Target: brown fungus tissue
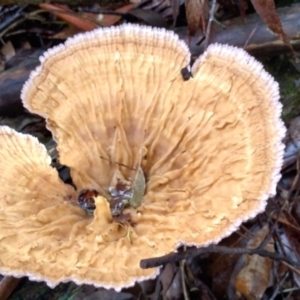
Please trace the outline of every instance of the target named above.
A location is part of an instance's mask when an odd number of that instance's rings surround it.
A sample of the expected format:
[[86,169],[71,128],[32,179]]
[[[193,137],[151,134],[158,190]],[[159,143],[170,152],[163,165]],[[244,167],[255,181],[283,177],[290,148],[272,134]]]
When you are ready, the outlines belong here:
[[21,95],[24,105],[30,112],[43,116],[56,142],[61,164],[68,166],[76,189],[60,180],[57,171],[50,166],[51,161],[44,146],[35,138],[2,126],[0,132],[0,273],[28,277],[33,280],[44,280],[51,288],[61,282],[71,281],[119,290],[157,275],[160,269],[140,269],[140,259],[165,255],[181,245],[205,246],[217,242],[237,229],[241,223],[264,210],[267,199],[274,194],[282,163],[284,126],[280,118],[281,108],[278,85],[256,60],[240,49],[225,45],[212,44],[195,62],[191,68],[191,77],[185,80],[180,71],[190,64],[190,53],[187,46],[173,33],[166,30],[134,25],[123,25],[80,34],[60,45],[47,51],[41,59],[41,66],[34,71],[25,85]]

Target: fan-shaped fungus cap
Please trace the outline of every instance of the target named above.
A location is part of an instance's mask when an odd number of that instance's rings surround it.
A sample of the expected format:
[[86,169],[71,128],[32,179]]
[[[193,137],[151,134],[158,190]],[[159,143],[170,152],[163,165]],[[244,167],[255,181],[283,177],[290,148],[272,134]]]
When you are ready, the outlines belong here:
[[[186,45],[174,34],[164,30],[132,25],[126,25],[82,34],[47,52],[42,59],[42,65],[31,75],[22,92],[23,104],[31,111],[45,117],[49,128],[58,144],[59,157],[62,164],[69,166],[78,193],[83,190],[95,190],[94,198],[96,206],[93,216],[88,216],[78,207],[63,201],[74,193],[60,182],[53,184],[53,193],[46,182],[42,182],[38,163],[28,179],[26,171],[27,164],[31,164],[30,155],[36,158],[39,153],[22,151],[24,136],[15,134],[12,148],[20,157],[21,169],[1,179],[1,193],[11,195],[7,204],[2,196],[0,227],[5,229],[0,238],[0,269],[5,272],[25,274],[37,279],[42,279],[52,286],[59,282],[69,280],[117,289],[156,275],[158,270],[143,270],[139,268],[139,259],[164,255],[182,244],[202,246],[217,242],[235,230],[244,221],[256,215],[264,209],[268,197],[274,195],[282,164],[284,127],[280,118],[281,108],[277,84],[258,62],[241,49],[222,45],[212,45],[193,65],[191,79],[184,81],[180,71],[189,64],[190,54]],[[113,217],[108,203],[118,188],[125,195],[132,188],[143,185],[143,180],[137,179],[136,173],[145,175],[146,191],[139,204],[127,206],[120,215],[129,222]],[[13,159],[9,160],[11,146],[5,142],[1,154],[0,165],[17,166]],[[21,190],[10,190],[15,174],[19,174]],[[30,143],[30,149],[41,149],[32,139],[26,138]],[[4,129],[1,136],[1,144],[8,139]],[[27,187],[28,194],[23,191],[30,179],[35,184]],[[49,175],[54,172],[48,167]]]

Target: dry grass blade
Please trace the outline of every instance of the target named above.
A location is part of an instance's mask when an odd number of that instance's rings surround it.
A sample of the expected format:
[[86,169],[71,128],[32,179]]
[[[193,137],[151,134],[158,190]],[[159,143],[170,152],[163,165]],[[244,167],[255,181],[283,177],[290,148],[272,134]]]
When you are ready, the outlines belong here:
[[209,14],[209,18],[207,27],[205,31],[205,37],[206,37],[204,46],[205,50],[207,48],[209,43],[210,35],[211,30],[212,22],[215,21],[215,17],[214,17],[217,4],[217,0],[212,0],[210,7]]

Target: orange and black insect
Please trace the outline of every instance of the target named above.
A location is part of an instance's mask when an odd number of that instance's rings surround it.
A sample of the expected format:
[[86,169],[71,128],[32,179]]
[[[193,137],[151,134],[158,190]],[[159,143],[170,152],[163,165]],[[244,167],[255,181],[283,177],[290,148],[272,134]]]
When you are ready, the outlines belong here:
[[95,202],[95,197],[96,197],[100,194],[95,190],[83,190],[79,193],[77,201],[80,207],[86,211],[89,215],[92,215],[96,207]]

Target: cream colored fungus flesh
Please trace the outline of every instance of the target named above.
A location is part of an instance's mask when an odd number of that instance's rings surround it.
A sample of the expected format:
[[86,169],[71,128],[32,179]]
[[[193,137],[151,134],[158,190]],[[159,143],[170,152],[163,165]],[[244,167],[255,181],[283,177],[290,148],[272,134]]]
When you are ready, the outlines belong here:
[[[74,37],[61,46],[48,51],[42,60],[42,65],[31,75],[22,92],[23,103],[29,111],[44,116],[57,144],[61,164],[69,166],[77,191],[60,181],[55,170],[49,166],[50,160],[44,148],[33,138],[13,132],[6,128],[1,129],[0,167],[5,175],[0,178],[0,271],[5,274],[28,275],[31,279],[44,280],[51,286],[69,280],[117,289],[157,276],[158,269],[140,269],[140,259],[164,255],[174,250],[181,244],[202,246],[217,242],[237,229],[241,222],[255,216],[264,209],[268,197],[274,195],[282,164],[284,127],[280,118],[281,106],[278,101],[278,86],[260,64],[242,50],[224,45],[212,45],[193,65],[191,79],[184,81],[180,72],[191,60],[187,47],[175,34],[159,29],[127,25],[108,29],[101,29]],[[105,195],[116,175],[133,182],[136,167],[141,165],[146,181],[146,191],[139,207],[124,209],[131,217],[131,223],[121,224],[113,220]],[[96,209],[93,216],[88,216],[75,202],[81,189],[95,189],[101,194],[96,199]]]

